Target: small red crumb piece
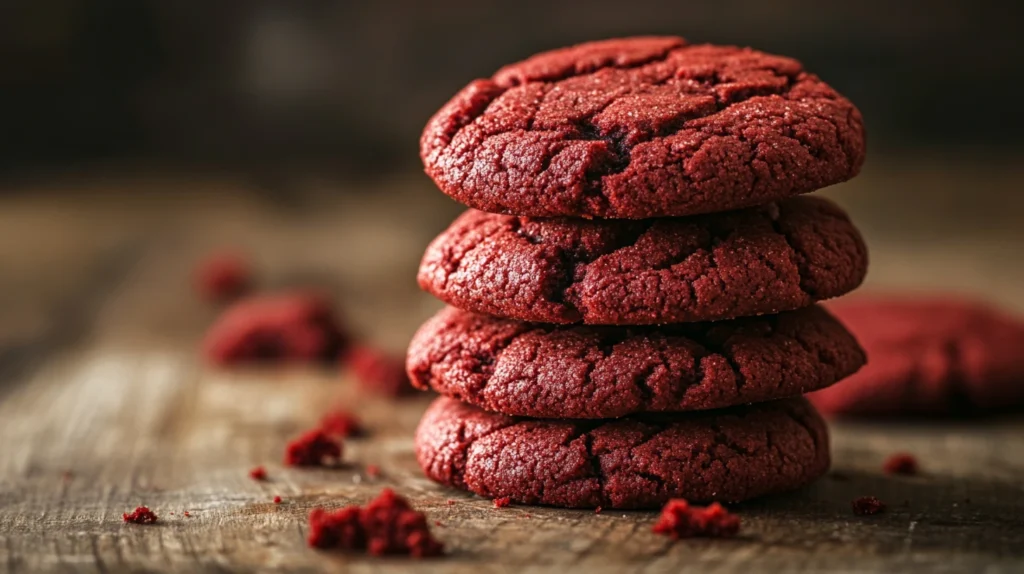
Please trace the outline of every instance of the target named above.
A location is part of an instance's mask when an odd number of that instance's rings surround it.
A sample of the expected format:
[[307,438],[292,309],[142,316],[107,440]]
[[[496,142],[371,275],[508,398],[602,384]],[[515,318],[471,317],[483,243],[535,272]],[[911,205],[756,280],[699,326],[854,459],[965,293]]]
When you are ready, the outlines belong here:
[[123,513],[122,517],[125,523],[150,524],[157,522],[158,519],[156,514],[151,511],[148,507],[140,506],[130,513]]
[[249,472],[249,477],[254,480],[261,481],[267,480],[267,472],[263,466],[259,466],[252,468]]
[[435,526],[440,527],[444,527],[444,525],[441,521],[437,520],[435,520],[434,523]]
[[208,361],[214,364],[227,365],[257,361],[306,362],[323,361],[335,356],[344,346],[346,338],[335,319],[333,309],[324,297],[310,293],[287,293],[275,295],[252,297],[236,302],[226,309],[208,330],[203,341],[203,351]]
[[219,253],[208,257],[198,265],[195,271],[195,286],[200,296],[206,300],[216,302],[228,301],[247,291],[251,285],[251,272],[248,264],[240,255],[232,253]]
[[405,362],[402,357],[391,355],[379,349],[365,345],[353,345],[347,352],[342,355],[342,362],[351,369],[361,387],[373,393],[395,397],[410,394],[417,391],[412,387],[405,369]]
[[915,475],[919,472],[919,466],[916,458],[912,455],[908,453],[897,453],[890,456],[885,462],[883,466],[884,472],[888,474]]
[[365,469],[366,475],[372,478],[376,478],[380,476],[380,470],[378,466],[373,464],[368,464]]
[[452,506],[456,504],[456,502],[455,501],[451,499],[447,499],[447,501],[446,502],[448,506]]
[[62,480],[65,482],[71,482],[74,478],[74,474],[69,470],[65,470],[62,474]]
[[355,416],[348,412],[341,410],[336,410],[324,415],[320,423],[320,428],[329,434],[344,437],[351,437],[358,436],[363,434],[363,429],[361,423]]
[[407,554],[417,557],[435,556],[443,553],[443,545],[432,536],[424,514],[413,510],[406,500],[389,489],[384,489],[378,497],[363,507],[351,506],[334,511],[328,511],[316,507],[310,514],[310,531],[308,542],[310,546],[323,549],[364,550],[372,555]]
[[664,534],[674,539],[696,537],[707,537],[726,538],[735,536],[739,531],[741,523],[739,516],[730,513],[717,502],[705,507],[690,506],[686,500],[680,499],[672,499],[663,508],[658,521],[653,528],[654,533]]
[[189,511],[184,511],[183,514],[183,516],[188,517],[192,516],[191,515]]
[[886,508],[885,504],[875,497],[871,496],[865,496],[853,500],[851,504],[853,512],[859,515],[874,515],[883,512]]
[[173,512],[168,513],[171,515],[175,515],[175,512],[171,511]]
[[510,506],[511,502],[511,498],[506,496],[507,497],[502,497],[494,499],[493,502],[494,508],[502,508]]
[[282,497],[278,495],[276,495],[273,500],[273,503],[276,504],[280,504],[282,501]]
[[289,443],[286,448],[285,464],[291,466],[327,466],[337,463],[341,459],[343,450],[340,442],[320,429],[313,429],[303,434]]
[[602,511],[603,510],[601,506],[597,506],[594,510],[595,515],[596,514],[600,514]]

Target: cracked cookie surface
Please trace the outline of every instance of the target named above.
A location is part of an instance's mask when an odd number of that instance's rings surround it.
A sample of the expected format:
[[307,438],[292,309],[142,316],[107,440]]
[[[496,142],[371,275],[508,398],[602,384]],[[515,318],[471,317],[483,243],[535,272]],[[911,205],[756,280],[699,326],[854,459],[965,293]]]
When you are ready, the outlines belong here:
[[859,233],[842,210],[824,198],[800,197],[745,210],[683,218],[630,221],[621,220],[539,219],[467,211],[430,244],[421,263],[418,278],[420,287],[446,302],[466,310],[527,321],[616,325],[661,324],[725,319],[791,310],[846,293],[859,286],[867,271],[867,249]]
[[692,323],[658,327],[608,327],[558,326],[496,318],[448,307],[424,324],[410,342],[407,366],[412,384],[501,414],[537,417],[593,419],[620,417],[637,413],[706,410],[800,395],[832,384],[856,371],[865,361],[864,353],[851,335],[822,308],[816,306],[781,314],[712,323]]
[[735,46],[691,45],[676,37],[639,37],[589,43],[544,53],[501,69],[490,79],[478,79],[466,86],[430,119],[419,142],[426,171],[442,191],[461,202],[484,211],[530,216],[571,216],[637,219],[716,212],[756,205],[808,192],[849,179],[858,173],[865,156],[865,135],[862,117],[856,107],[795,60]]
[[809,395],[810,400],[826,414],[895,416],[918,415],[973,415],[1003,411],[1020,411],[1024,406],[1024,320],[981,302],[960,296],[883,295],[879,294],[840,302],[829,307],[862,343],[870,360],[861,371],[833,387]]
[[513,502],[567,507],[658,508],[674,497],[697,503],[714,501],[735,502],[798,488],[826,472],[830,463],[827,428],[818,413],[802,397],[719,411],[595,421],[577,421],[519,418],[490,413],[443,396],[430,405],[419,425],[415,438],[416,458],[429,478],[489,498],[509,497]]

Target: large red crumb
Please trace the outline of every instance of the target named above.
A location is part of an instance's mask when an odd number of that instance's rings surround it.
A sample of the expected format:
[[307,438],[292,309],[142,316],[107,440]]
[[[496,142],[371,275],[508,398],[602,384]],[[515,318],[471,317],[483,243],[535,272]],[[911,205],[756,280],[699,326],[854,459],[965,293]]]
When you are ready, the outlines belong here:
[[282,361],[305,362],[329,360],[343,348],[346,338],[336,320],[332,307],[324,297],[312,293],[298,292],[246,298],[235,303],[226,309],[208,330],[203,341],[203,350],[208,362],[224,365],[256,361]]
[[917,460],[914,456],[908,453],[897,453],[890,456],[885,462],[883,466],[884,473],[890,474],[913,475],[919,473],[919,468]]
[[362,424],[355,416],[348,412],[343,410],[337,410],[328,413],[322,417],[320,427],[329,434],[344,437],[360,436],[363,432]]
[[502,508],[510,506],[511,502],[511,498],[506,496],[507,497],[503,497],[497,498],[493,500],[493,504],[495,508]]
[[150,524],[157,522],[158,518],[156,514],[151,511],[148,507],[140,506],[130,513],[123,513],[122,517],[125,523]]
[[249,477],[254,480],[261,481],[265,481],[267,478],[267,472],[263,466],[258,466],[253,468],[249,472]]
[[424,514],[413,510],[407,501],[389,489],[384,489],[378,497],[363,507],[351,506],[334,511],[315,508],[309,516],[310,531],[308,540],[309,546],[323,549],[364,550],[373,555],[398,554],[407,554],[417,557],[435,556],[443,553],[443,544],[432,536]]
[[328,466],[341,460],[343,450],[340,442],[326,433],[321,429],[313,429],[303,434],[286,445],[285,464],[291,466]]
[[677,539],[693,537],[708,537],[725,538],[735,536],[739,531],[741,522],[739,517],[730,513],[718,503],[713,503],[706,507],[700,507],[690,506],[686,500],[680,499],[672,499],[663,508],[658,521],[653,527],[653,531]]
[[399,396],[409,394],[415,391],[410,382],[406,372],[404,358],[390,354],[377,348],[365,345],[353,345],[347,352],[342,355],[342,362],[347,365],[355,375],[358,382],[364,389],[378,394],[390,396]]
[[251,272],[247,263],[240,255],[232,253],[220,253],[209,256],[198,265],[195,272],[195,286],[200,296],[208,301],[221,302],[235,298],[248,290],[251,285]]
[[273,503],[276,504],[280,504],[282,501],[282,497],[278,495],[273,498]]
[[872,496],[865,496],[853,500],[851,504],[853,512],[859,515],[872,515],[880,513],[884,511],[887,506],[877,498]]

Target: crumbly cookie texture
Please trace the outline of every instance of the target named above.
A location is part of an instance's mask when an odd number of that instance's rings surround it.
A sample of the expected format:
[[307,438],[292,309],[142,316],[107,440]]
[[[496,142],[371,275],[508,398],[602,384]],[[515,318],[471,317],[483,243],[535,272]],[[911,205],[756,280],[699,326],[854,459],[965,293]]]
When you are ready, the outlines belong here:
[[641,37],[594,42],[544,53],[504,68],[490,78],[472,81],[430,119],[420,140],[424,167],[442,191],[461,202],[484,211],[531,216],[571,216],[638,219],[715,212],[763,204],[848,180],[858,173],[866,155],[863,119],[855,106],[795,60],[740,47],[688,44],[680,37]]
[[417,459],[427,476],[438,482],[469,491],[490,499],[508,497],[512,502],[566,507],[659,508],[673,498],[682,498],[697,503],[714,501],[736,502],[800,487],[826,472],[829,465],[828,435],[824,421],[802,397],[732,409],[691,414],[595,421],[577,421],[519,418],[490,413],[443,396],[430,405],[418,428],[415,441]]
[[856,371],[866,359],[855,339],[820,306],[785,313],[723,322],[678,324],[661,327],[610,327],[558,326],[496,318],[448,307],[424,324],[411,341],[406,364],[413,384],[491,411],[511,415],[559,418],[615,418],[637,413],[712,409],[795,396],[830,385]]
[[457,307],[482,313],[530,321],[599,324],[655,324],[715,320],[792,310],[851,291],[863,281],[869,259],[864,241],[845,213],[832,202],[818,197],[799,197],[745,210],[685,218],[626,221],[619,220],[543,219],[498,215],[469,210],[428,246],[417,275],[421,288]]

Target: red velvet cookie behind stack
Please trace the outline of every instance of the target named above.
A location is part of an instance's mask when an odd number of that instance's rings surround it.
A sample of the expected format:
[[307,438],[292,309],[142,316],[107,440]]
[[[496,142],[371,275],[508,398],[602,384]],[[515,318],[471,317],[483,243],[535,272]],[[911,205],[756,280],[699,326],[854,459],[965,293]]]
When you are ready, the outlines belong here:
[[861,339],[871,359],[867,368],[835,387],[811,395],[810,400],[825,414],[854,416],[965,415],[1021,409],[1024,405],[1024,320],[985,303],[958,296],[876,296],[856,299],[833,307],[838,318]]
[[852,104],[794,60],[745,48],[689,44],[679,37],[644,37],[595,42],[539,54],[468,85],[429,120],[421,140],[421,156],[428,174],[443,192],[472,207],[429,245],[419,270],[419,286],[451,305],[422,326],[410,345],[406,366],[414,386],[440,392],[415,434],[417,457],[427,476],[443,484],[521,503],[572,507],[649,508],[681,496],[695,502],[733,502],[800,487],[828,470],[828,429],[813,407],[798,395],[830,386],[863,366],[865,353],[845,328],[815,303],[853,291],[866,275],[868,250],[844,211],[825,199],[796,196],[854,177],[864,160],[865,139],[861,115]]

